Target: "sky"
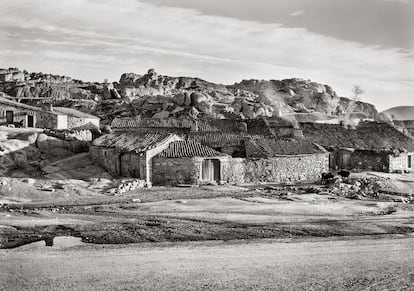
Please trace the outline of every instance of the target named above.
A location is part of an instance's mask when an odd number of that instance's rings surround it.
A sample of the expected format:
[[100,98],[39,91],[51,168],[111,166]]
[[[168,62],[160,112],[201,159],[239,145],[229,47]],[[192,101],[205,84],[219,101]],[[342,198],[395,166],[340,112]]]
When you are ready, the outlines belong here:
[[245,79],[283,79],[297,77],[331,85],[340,96],[350,96],[354,85],[359,85],[366,91],[361,100],[375,104],[380,111],[394,106],[414,104],[414,0],[202,0],[2,0],[0,11],[0,67],[17,67],[31,71],[65,75],[88,81],[118,80],[123,72],[145,73],[151,67],[162,75],[198,77],[210,81],[230,85]]

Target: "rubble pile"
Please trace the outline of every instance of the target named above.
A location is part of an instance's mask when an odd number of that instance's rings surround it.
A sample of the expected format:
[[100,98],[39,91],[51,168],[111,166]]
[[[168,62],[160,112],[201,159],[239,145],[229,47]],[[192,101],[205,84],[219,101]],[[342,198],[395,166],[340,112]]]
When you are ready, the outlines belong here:
[[111,189],[110,192],[115,195],[120,195],[125,193],[129,191],[133,191],[135,190],[144,188],[148,184],[144,181],[146,180],[136,179],[132,179],[134,180],[122,181],[121,181],[119,185],[115,188]]
[[[379,198],[381,194],[396,194],[391,184],[390,178],[376,177],[362,177],[344,178],[336,176],[333,183],[329,185],[327,191],[328,193],[352,199],[356,199],[360,200],[366,198]],[[402,199],[402,202],[408,202],[413,198]]]

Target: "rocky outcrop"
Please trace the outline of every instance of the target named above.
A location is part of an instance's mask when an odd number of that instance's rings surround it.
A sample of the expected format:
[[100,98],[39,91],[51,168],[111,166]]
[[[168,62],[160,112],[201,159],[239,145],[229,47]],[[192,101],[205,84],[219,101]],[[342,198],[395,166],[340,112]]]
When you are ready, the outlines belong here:
[[[331,86],[298,78],[279,80],[244,80],[229,86],[212,83],[197,78],[185,77],[172,77],[159,74],[152,69],[145,74],[125,73],[121,75],[119,82],[106,82],[100,83],[84,82],[63,76],[39,73],[30,73],[16,69],[0,70],[0,77],[11,73],[16,75],[9,81],[0,82],[0,92],[22,99],[22,101],[31,105],[39,105],[43,98],[55,105],[72,107],[100,117],[103,124],[109,124],[114,117],[142,116],[159,118],[189,116],[220,118],[252,118],[276,116],[281,116],[294,113],[320,113],[330,116],[339,116],[349,109],[350,99],[338,96]],[[352,111],[363,113],[370,118],[376,117],[377,112],[374,105],[362,102],[357,102]]]
[[7,69],[0,69],[0,82],[21,82],[25,80],[25,76],[23,72],[22,72],[16,68],[9,68]]

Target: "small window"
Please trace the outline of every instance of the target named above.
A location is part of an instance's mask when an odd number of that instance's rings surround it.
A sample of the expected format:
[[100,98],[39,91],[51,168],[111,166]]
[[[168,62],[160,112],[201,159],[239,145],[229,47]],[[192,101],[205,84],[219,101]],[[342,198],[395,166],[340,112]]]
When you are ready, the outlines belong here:
[[412,155],[408,155],[407,166],[408,168],[412,168]]

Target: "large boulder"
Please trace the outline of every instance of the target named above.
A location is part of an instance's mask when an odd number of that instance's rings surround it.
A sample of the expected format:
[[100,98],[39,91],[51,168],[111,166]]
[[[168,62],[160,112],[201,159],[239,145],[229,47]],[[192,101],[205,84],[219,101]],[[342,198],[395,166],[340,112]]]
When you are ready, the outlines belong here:
[[205,100],[198,103],[196,108],[201,112],[207,114],[211,114],[212,112],[212,103],[207,100]]
[[177,94],[173,96],[173,100],[176,104],[180,106],[184,105],[185,101],[186,101],[186,97],[184,93],[180,93],[178,94]]
[[133,73],[124,73],[123,75],[122,73],[119,83],[122,86],[134,85],[135,81],[140,78],[141,78],[141,75]]
[[200,103],[203,102],[205,102],[209,100],[207,96],[201,93],[197,92],[192,92],[190,96],[191,100],[191,105],[196,106]]
[[170,112],[166,111],[162,111],[160,112],[159,112],[153,115],[153,118],[161,119],[168,118],[170,116]]
[[254,110],[254,105],[246,102],[243,103],[242,112],[243,114],[246,118],[251,119],[255,118],[256,116]]

